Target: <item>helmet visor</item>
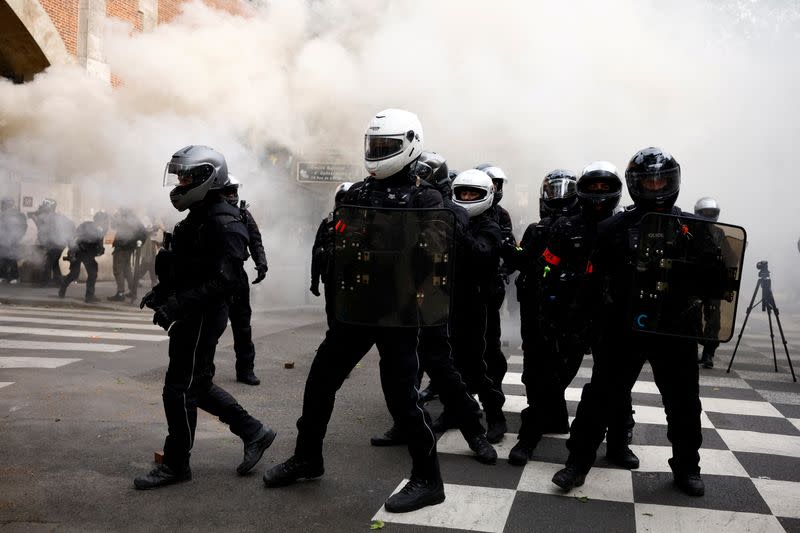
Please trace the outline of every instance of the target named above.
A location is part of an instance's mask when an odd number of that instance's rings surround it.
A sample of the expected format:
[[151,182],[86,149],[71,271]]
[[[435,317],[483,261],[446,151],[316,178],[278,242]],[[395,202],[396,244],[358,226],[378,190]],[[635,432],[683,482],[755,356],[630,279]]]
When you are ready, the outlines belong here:
[[486,198],[488,192],[485,188],[463,185],[454,187],[454,191],[453,194],[456,201],[464,203],[478,202]]
[[679,171],[672,169],[659,172],[631,172],[626,174],[629,190],[632,195],[637,195],[642,198],[647,199],[657,199],[667,197],[678,192],[680,185],[680,176]]
[[557,178],[555,179],[547,180],[542,184],[541,195],[541,199],[546,200],[551,200],[568,198],[576,194],[576,181],[563,178]]
[[182,186],[192,186],[203,182],[213,174],[214,168],[210,163],[204,163],[187,165],[170,162],[165,167],[163,179],[163,186],[167,187]]
[[600,177],[593,178],[591,177],[581,177],[577,185],[578,193],[583,196],[592,197],[597,197],[614,196],[621,192],[622,184],[619,179],[615,179]]
[[720,208],[701,208],[696,211],[696,214],[704,218],[716,220],[719,216],[720,212]]
[[393,156],[402,152],[404,145],[404,135],[388,136],[365,135],[365,159],[371,161],[384,159]]

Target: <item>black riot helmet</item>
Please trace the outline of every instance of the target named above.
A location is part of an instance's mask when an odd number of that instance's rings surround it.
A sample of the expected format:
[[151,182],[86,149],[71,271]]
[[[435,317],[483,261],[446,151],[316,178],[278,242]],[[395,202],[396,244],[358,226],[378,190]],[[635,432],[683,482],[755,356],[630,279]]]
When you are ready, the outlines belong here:
[[173,205],[178,211],[183,211],[203,201],[209,191],[222,189],[229,183],[227,164],[224,156],[215,150],[206,146],[190,145],[176,152],[166,166],[164,173],[164,186],[175,185],[169,195]]
[[414,176],[432,184],[440,183],[444,180],[451,179],[451,175],[445,158],[436,152],[428,151],[423,151],[420,156],[415,162],[412,167],[412,172]]
[[582,210],[586,215],[602,219],[611,215],[618,204],[622,194],[622,183],[615,165],[606,161],[595,161],[584,168],[577,182],[577,191],[578,201]]
[[675,204],[680,188],[680,165],[670,154],[657,147],[651,147],[640,150],[633,156],[629,163],[625,173],[628,191],[636,206],[645,209],[659,211],[667,211]]
[[562,169],[557,169],[548,173],[543,180],[540,191],[540,215],[542,218],[549,217],[557,217],[573,213],[577,205],[577,193],[576,189],[577,181],[576,177],[572,172]]

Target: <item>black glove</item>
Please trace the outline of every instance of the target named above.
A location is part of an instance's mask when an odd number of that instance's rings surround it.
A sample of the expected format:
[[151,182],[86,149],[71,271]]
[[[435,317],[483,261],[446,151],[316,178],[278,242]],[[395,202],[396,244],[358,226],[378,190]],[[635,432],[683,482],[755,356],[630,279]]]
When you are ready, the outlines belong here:
[[142,298],[139,306],[142,310],[145,306],[151,309],[155,309],[155,302],[157,297],[154,289],[149,290]]
[[268,270],[268,266],[265,264],[263,265],[257,265],[256,268],[257,272],[257,276],[253,282],[252,283],[252,284],[256,284],[261,282],[265,277]]
[[168,333],[170,329],[178,319],[179,305],[177,300],[174,296],[170,296],[164,304],[156,308],[153,317],[153,323],[161,327]]
[[319,285],[318,283],[312,283],[310,288],[310,292],[316,296],[318,297],[320,296]]

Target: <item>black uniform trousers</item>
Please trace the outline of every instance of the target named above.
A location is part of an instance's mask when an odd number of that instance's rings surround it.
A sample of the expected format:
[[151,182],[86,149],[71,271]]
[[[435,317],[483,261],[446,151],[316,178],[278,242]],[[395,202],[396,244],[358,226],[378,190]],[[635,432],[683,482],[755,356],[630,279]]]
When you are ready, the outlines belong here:
[[713,357],[720,343],[716,340],[711,340],[718,337],[721,325],[720,308],[720,300],[710,300],[703,303],[702,309],[704,326],[703,331],[708,340],[704,340],[698,343],[703,347],[703,354]]
[[[521,413],[521,426],[518,438],[535,445],[545,433],[566,433],[570,430],[567,404],[564,396],[566,390],[579,370],[588,346],[586,343],[564,339],[557,341],[543,339],[538,324],[538,306],[524,299],[520,303],[523,358],[522,382],[525,386],[528,406]],[[630,392],[626,400],[620,407],[621,411],[609,419],[609,438],[616,444],[629,444],[633,422]],[[639,376],[637,371],[633,381]]]
[[61,254],[64,250],[63,246],[58,248],[45,248],[45,256],[42,274],[41,283],[46,284],[51,281],[60,284],[63,278],[60,267]]
[[667,436],[672,445],[673,456],[669,463],[675,473],[699,473],[699,449],[702,443],[700,420],[701,410],[695,340],[621,333],[617,335],[608,335],[593,348],[594,363],[591,382],[585,385],[567,445],[570,453],[567,463],[587,473],[596,459],[596,452],[604,437],[608,426],[613,423],[623,424],[632,388],[645,361],[649,361],[653,371],[655,382],[660,391],[667,418]]
[[395,328],[354,326],[335,322],[318,349],[308,375],[305,388],[302,415],[297,422],[298,433],[295,455],[313,461],[322,460],[322,446],[334,405],[336,394],[351,371],[373,346],[377,345],[380,356],[380,373],[388,408],[392,417],[409,439],[408,447],[412,460],[412,476],[434,481],[441,479],[436,451],[436,441],[429,415],[419,402],[418,375],[421,364],[419,353],[420,330],[416,328]]
[[18,264],[16,258],[12,257],[0,257],[0,279],[14,280],[19,278]]
[[112,260],[113,273],[117,287],[117,293],[121,294],[125,292],[125,283],[127,282],[129,291],[136,292],[136,282],[132,267],[132,257],[135,250],[132,248],[115,247],[112,253]]
[[[488,343],[488,317],[490,304],[477,294],[477,297],[459,300],[454,306],[457,311],[453,319],[452,342],[456,367],[471,394],[477,394],[490,423],[504,419],[502,407],[506,401],[502,388],[502,378],[496,381],[492,377],[486,358]],[[452,414],[448,412],[448,417]]]
[[246,374],[254,369],[255,348],[252,339],[250,295],[249,286],[245,286],[239,291],[231,297],[228,304],[229,308],[229,317],[234,343],[235,358],[236,360],[235,366],[237,375]]
[[[505,299],[505,285],[501,278],[497,280],[498,285],[495,289],[495,293],[491,295],[487,310],[486,350],[484,358],[487,368],[487,373],[493,384],[501,386],[508,368],[505,355],[502,351],[501,326],[500,310]],[[504,395],[502,399],[501,408],[505,400]]]
[[261,430],[263,424],[254,418],[228,393],[212,382],[215,369],[213,360],[217,343],[227,324],[228,316],[226,305],[209,306],[200,316],[178,321],[170,330],[169,361],[163,392],[163,402],[168,425],[168,434],[164,447],[164,461],[170,468],[181,470],[187,466],[194,439],[198,408],[218,417],[220,421],[228,425],[233,433],[247,442],[253,439]]
[[[420,331],[420,343],[418,352],[421,362],[421,369],[428,374],[430,378],[436,385],[440,400],[452,421],[466,439],[485,434],[485,429],[481,422],[480,406],[469,392],[467,387],[455,365],[447,326],[424,327]],[[417,383],[418,388],[421,378],[421,371]]]
[[70,284],[78,279],[80,271],[81,264],[83,264],[87,272],[86,291],[86,297],[94,296],[95,292],[95,288],[98,272],[98,266],[94,254],[79,254],[74,259],[70,261],[69,273],[62,279],[62,287],[66,288]]

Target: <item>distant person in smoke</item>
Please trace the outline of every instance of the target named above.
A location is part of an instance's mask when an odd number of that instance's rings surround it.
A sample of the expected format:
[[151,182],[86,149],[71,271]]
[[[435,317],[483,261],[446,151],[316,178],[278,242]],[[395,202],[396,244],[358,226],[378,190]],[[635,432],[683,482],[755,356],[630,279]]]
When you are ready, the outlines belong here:
[[37,228],[37,242],[44,255],[44,262],[39,282],[43,286],[49,285],[60,286],[63,278],[60,268],[60,260],[62,253],[70,244],[74,236],[75,226],[73,222],[63,215],[56,212],[57,202],[52,199],[45,199],[40,205],[36,211],[27,214],[33,220]]
[[[251,320],[252,312],[250,304],[249,286],[244,284],[233,294],[228,299],[229,316],[234,342],[237,381],[255,386],[260,384],[260,380],[254,373],[255,348],[252,339],[252,333]],[[238,191],[241,184],[238,179],[229,174],[229,183],[221,189],[221,194],[225,200],[240,211],[242,221],[246,225],[249,239],[248,250],[256,266],[257,276],[252,283],[257,284],[264,280],[268,269],[267,260],[259,228],[244,202],[240,203]]]
[[95,287],[98,271],[98,266],[95,258],[104,254],[105,250],[102,242],[109,227],[109,216],[102,211],[95,214],[92,221],[85,221],[78,226],[75,233],[75,237],[68,250],[67,257],[70,264],[69,273],[63,278],[58,294],[59,298],[64,298],[69,285],[78,278],[82,263],[87,273],[85,303],[96,303],[100,301],[95,295]]
[[25,216],[15,207],[14,200],[8,196],[0,200],[0,282],[7,282],[15,285],[19,280],[18,264],[19,254],[19,244],[27,230],[27,221]]
[[[113,272],[117,287],[116,295],[107,298],[111,301],[123,301],[127,298],[135,299],[137,292],[137,284],[135,279],[133,266],[134,254],[147,238],[147,231],[142,222],[130,208],[120,208],[112,219],[112,227],[115,231],[115,236],[113,242]],[[130,292],[126,294],[125,289],[126,281]]]

